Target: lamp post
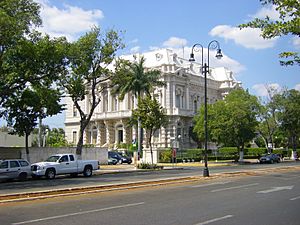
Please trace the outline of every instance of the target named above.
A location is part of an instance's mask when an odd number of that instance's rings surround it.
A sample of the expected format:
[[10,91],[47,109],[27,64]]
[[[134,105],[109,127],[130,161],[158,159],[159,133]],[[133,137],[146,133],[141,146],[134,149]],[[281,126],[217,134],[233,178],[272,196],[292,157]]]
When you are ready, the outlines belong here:
[[204,155],[205,153],[204,160],[205,164],[203,172],[203,177],[207,177],[209,176],[208,163],[208,155],[207,151],[208,139],[208,133],[207,120],[208,122],[207,115],[207,73],[209,73],[209,55],[210,49],[217,49],[217,51],[216,58],[219,59],[223,57],[220,47],[219,41],[213,40],[208,45],[207,51],[208,49],[207,63],[203,64],[204,59],[203,54],[203,47],[202,45],[197,43],[193,45],[189,61],[193,62],[194,60],[195,62],[194,54],[194,50],[197,51],[197,46],[201,46],[201,73],[204,74],[204,124],[205,136]]

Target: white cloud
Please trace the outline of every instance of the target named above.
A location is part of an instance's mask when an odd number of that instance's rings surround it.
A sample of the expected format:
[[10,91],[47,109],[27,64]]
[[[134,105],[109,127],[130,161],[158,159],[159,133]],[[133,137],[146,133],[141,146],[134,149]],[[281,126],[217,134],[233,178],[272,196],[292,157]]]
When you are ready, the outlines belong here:
[[161,47],[154,46],[150,46],[149,49],[151,51],[159,50],[160,48]]
[[140,46],[136,46],[130,49],[131,54],[132,53],[138,53],[140,50]]
[[41,5],[41,16],[43,21],[43,25],[40,29],[41,32],[47,33],[55,37],[65,35],[69,40],[74,40],[80,33],[85,32],[89,30],[94,26],[98,24],[98,21],[104,17],[103,12],[97,9],[91,10],[85,10],[76,6],[66,5],[65,3],[64,8],[60,9],[55,6],[51,6],[48,1],[42,0],[38,1]]
[[139,42],[140,41],[136,38],[137,39],[134,39],[130,41],[129,40],[129,44],[135,44]]
[[252,18],[251,19],[257,18],[261,19],[265,19],[267,16],[272,20],[278,20],[280,19],[280,15],[278,11],[276,11],[276,6],[272,5],[268,5],[270,6],[263,7],[257,11],[254,15],[248,15]]
[[256,84],[252,86],[252,90],[253,88],[256,92],[256,95],[259,96],[264,97],[268,96],[268,90],[269,88],[275,91],[276,92],[280,92],[282,88],[278,83],[273,83],[271,84]]
[[260,29],[256,28],[247,28],[241,29],[236,27],[232,27],[228,25],[218,25],[211,30],[209,34],[212,36],[222,37],[226,40],[232,40],[237,44],[241,45],[247,48],[260,49],[270,48],[274,46],[277,39],[278,38],[268,39],[264,39],[261,37],[261,33]]
[[300,91],[300,83],[298,84],[296,84],[294,88],[296,90]]
[[294,46],[298,49],[300,49],[300,38],[298,37],[293,37],[292,42]]
[[180,38],[176,37],[170,37],[168,40],[163,43],[163,46],[168,47],[174,48],[178,47],[181,47],[187,45],[187,40],[185,39]]

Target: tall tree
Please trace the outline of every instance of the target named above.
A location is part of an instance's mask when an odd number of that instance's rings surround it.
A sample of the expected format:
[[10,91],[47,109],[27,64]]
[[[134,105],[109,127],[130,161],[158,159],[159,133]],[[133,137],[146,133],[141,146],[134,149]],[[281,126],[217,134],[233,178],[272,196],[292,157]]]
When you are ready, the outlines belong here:
[[279,112],[278,119],[279,117],[279,123],[280,129],[286,133],[288,137],[291,141],[293,149],[293,156],[295,156],[300,135],[300,92],[296,90],[292,89],[293,90],[287,90],[285,91],[281,94],[277,94],[274,98],[278,108]]
[[[258,107],[258,101],[256,97],[251,95],[246,91],[239,89],[231,92],[226,96],[224,100],[221,100],[213,104],[208,107],[208,122],[209,140],[214,141],[220,144],[227,146],[236,146],[240,157],[239,161],[243,161],[244,150],[245,144],[252,140],[255,136],[255,133],[257,125],[258,124],[256,119]],[[205,109],[201,109],[195,119],[196,123],[194,130],[199,136],[200,138],[204,136],[204,114],[202,113]]]
[[[297,37],[295,38],[300,38],[300,4],[299,0],[259,0],[264,5],[274,5],[276,10],[279,14],[279,19],[274,21],[268,16],[263,19],[256,18],[252,21],[245,24],[238,26],[241,28],[249,27],[254,28],[260,28],[262,32],[262,37],[266,39],[270,39],[278,36],[287,35],[293,35]],[[282,58],[287,58],[287,61],[280,61],[281,65],[300,65],[300,57],[299,52],[282,52],[279,56]]]
[[168,121],[165,113],[163,108],[155,98],[151,99],[151,96],[147,96],[147,97],[143,99],[139,98],[138,105],[137,109],[133,110],[132,117],[130,123],[131,124],[137,124],[139,118],[141,121],[141,127],[145,129],[148,136],[148,144],[150,148],[151,158],[151,162],[153,165],[153,157],[152,142],[152,138],[155,132],[162,127],[166,125]]
[[[145,94],[149,96],[155,87],[160,87],[165,85],[165,82],[160,80],[161,76],[161,72],[157,70],[146,70],[144,65],[145,61],[145,57],[141,57],[139,61],[131,62],[127,60],[120,60],[117,62],[115,75],[111,78],[111,84],[113,88],[112,90],[112,94],[119,94],[119,99],[123,101],[125,94],[129,93],[133,93],[136,98],[138,99],[142,98],[142,95]],[[141,122],[139,118],[138,123],[138,157],[140,156],[141,146]]]
[[[62,82],[63,87],[65,88],[68,95],[72,100],[80,115],[80,126],[79,137],[76,150],[76,154],[80,156],[82,152],[84,131],[89,123],[95,109],[101,101],[99,94],[106,87],[107,83],[110,78],[112,73],[108,68],[108,65],[112,63],[117,50],[123,47],[118,31],[110,30],[105,33],[101,33],[100,28],[95,27],[89,32],[80,38],[70,46],[69,59],[70,65],[69,74],[63,77]],[[89,103],[89,111],[82,107],[81,102],[84,100]]]

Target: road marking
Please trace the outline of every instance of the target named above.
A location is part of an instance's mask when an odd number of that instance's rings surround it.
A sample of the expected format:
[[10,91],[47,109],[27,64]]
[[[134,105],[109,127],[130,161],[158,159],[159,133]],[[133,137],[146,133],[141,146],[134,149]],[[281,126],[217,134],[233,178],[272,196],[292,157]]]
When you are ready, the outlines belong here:
[[222,184],[226,184],[231,182],[229,181],[225,181],[227,182],[218,182],[203,184],[191,186],[191,188],[195,188],[204,187],[215,185]]
[[55,216],[42,218],[33,220],[24,221],[22,222],[12,223],[12,225],[17,225],[33,223],[50,220],[62,218],[79,215],[87,214],[97,212],[110,210],[115,209],[123,208],[127,207],[131,207],[141,205],[145,203],[143,202],[138,202],[140,203],[135,203],[122,205],[109,207],[105,208],[97,209],[86,211],[82,211],[80,212],[67,214]]
[[300,196],[298,196],[293,198],[289,199],[292,201],[299,199],[300,199]]
[[253,186],[259,185],[259,183],[251,183],[253,184],[244,185],[236,186],[225,188],[212,190],[211,192],[217,192],[229,190],[243,188]]
[[280,177],[280,179],[285,180],[294,180],[300,177],[300,175],[289,175],[289,177]]
[[203,222],[195,224],[196,225],[203,225],[212,223],[222,220],[227,219],[233,217],[233,215],[227,215],[225,216],[213,219]]
[[272,187],[272,188],[267,190],[259,191],[256,193],[260,193],[264,194],[278,191],[286,190],[290,190],[295,186],[284,186],[280,187]]

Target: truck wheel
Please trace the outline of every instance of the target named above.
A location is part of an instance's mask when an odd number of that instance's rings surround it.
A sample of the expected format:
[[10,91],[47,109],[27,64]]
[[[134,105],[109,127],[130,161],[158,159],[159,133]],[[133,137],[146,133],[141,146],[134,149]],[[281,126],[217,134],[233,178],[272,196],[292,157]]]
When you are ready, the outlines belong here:
[[83,174],[85,177],[89,177],[92,176],[92,167],[90,166],[86,166],[84,169]]
[[45,175],[47,179],[54,179],[56,174],[54,169],[47,169]]

